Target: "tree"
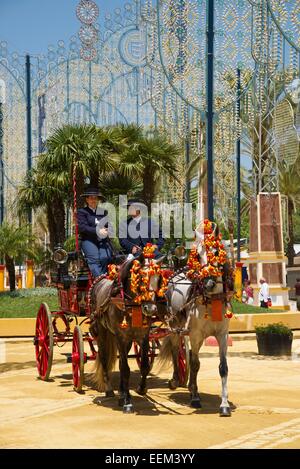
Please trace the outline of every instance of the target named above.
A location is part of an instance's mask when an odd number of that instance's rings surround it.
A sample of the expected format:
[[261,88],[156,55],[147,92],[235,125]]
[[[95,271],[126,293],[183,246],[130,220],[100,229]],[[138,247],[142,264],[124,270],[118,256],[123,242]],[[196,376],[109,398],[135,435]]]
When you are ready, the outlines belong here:
[[15,260],[22,261],[28,256],[34,257],[35,243],[35,237],[29,234],[29,227],[24,225],[24,226],[17,228],[4,222],[0,228],[0,257],[4,258],[9,277],[10,291],[15,291]]
[[50,181],[59,186],[69,187],[72,192],[73,184],[73,175],[75,170],[76,177],[77,205],[79,206],[83,203],[79,196],[83,191],[85,179],[89,178],[91,184],[98,185],[99,175],[108,170],[112,170],[114,167],[113,151],[117,149],[117,142],[113,140],[117,135],[110,129],[104,129],[98,128],[94,125],[64,125],[63,127],[56,129],[52,135],[46,142],[47,153],[43,155],[41,164],[49,174]]
[[126,176],[131,177],[135,175],[141,178],[143,186],[141,194],[145,203],[149,207],[153,201],[157,190],[157,184],[162,173],[167,174],[176,179],[177,165],[177,160],[181,153],[180,147],[169,142],[166,136],[157,132],[154,133],[153,136],[144,136],[140,128],[132,125],[126,128],[125,126],[119,128],[121,134],[124,138],[123,142],[124,146],[118,158],[119,167],[119,171]]
[[294,233],[294,216],[296,211],[296,207],[300,204],[300,175],[299,170],[300,158],[298,155],[298,158],[292,167],[286,165],[283,161],[279,167],[279,184],[280,192],[287,197],[288,205],[288,221],[289,239],[287,245],[287,249],[288,265],[293,267],[295,254],[294,247],[295,240]]
[[55,245],[63,243],[65,239],[65,203],[67,199],[67,190],[61,184],[61,188],[54,185],[53,175],[44,170],[43,164],[43,160],[40,160],[36,169],[32,169],[30,173],[28,173],[23,183],[19,189],[17,201],[18,203],[18,210],[20,214],[26,213],[28,208],[35,209],[41,207],[45,209],[46,213],[49,232],[50,244],[52,251]]

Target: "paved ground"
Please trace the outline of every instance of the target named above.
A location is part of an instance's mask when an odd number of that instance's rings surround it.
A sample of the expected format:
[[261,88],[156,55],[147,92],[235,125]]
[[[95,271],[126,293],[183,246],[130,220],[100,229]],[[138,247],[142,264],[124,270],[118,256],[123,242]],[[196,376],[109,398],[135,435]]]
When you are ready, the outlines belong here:
[[[289,358],[270,358],[258,356],[256,342],[252,336],[247,336],[248,340],[233,340],[233,346],[229,348],[228,360],[229,368],[229,396],[233,411],[231,418],[220,418],[218,414],[220,386],[217,351],[216,347],[203,347],[199,383],[203,407],[200,411],[189,407],[189,392],[182,388],[172,392],[166,387],[170,370],[159,371],[156,364],[149,379],[149,392],[147,397],[140,397],[133,391],[136,414],[124,415],[118,408],[116,398],[106,398],[91,387],[92,362],[86,365],[86,381],[85,394],[79,395],[72,390],[71,364],[67,363],[65,354],[71,351],[69,343],[62,348],[55,347],[52,381],[42,382],[36,378],[34,350],[31,342],[14,339],[0,339],[0,448],[296,448],[300,447],[300,334],[293,341],[293,356]],[[138,384],[138,374],[135,359],[130,359],[132,373],[131,380],[133,389]],[[114,380],[117,387],[118,372],[114,372]]]

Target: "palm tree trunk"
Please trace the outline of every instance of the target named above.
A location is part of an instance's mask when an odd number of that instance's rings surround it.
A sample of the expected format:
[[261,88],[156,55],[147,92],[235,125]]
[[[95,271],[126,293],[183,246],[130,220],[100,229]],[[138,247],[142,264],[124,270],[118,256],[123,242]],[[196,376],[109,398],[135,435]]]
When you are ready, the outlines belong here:
[[47,204],[46,210],[47,214],[47,221],[49,233],[50,250],[51,248],[52,252],[55,246],[55,220],[53,214],[52,208],[52,204]]
[[98,188],[99,182],[99,171],[95,169],[90,176],[90,185],[93,187]]
[[146,167],[144,168],[143,177],[143,188],[142,193],[143,199],[148,208],[150,208],[152,201],[153,203],[155,192],[155,186],[154,173],[155,172],[151,171],[151,167]]
[[288,218],[289,236],[289,240],[287,246],[287,250],[288,264],[290,267],[294,265],[294,258],[295,254],[294,247],[294,236],[293,217],[294,207],[292,202],[289,198],[288,203]]
[[15,271],[15,266],[13,258],[12,258],[6,254],[5,255],[5,262],[8,273],[9,278],[10,290],[10,291],[14,291],[15,289],[16,284]]
[[65,229],[65,208],[63,200],[59,199],[57,199],[53,201],[53,212],[55,216],[55,244],[62,244],[64,243],[66,238],[65,237],[66,230]]

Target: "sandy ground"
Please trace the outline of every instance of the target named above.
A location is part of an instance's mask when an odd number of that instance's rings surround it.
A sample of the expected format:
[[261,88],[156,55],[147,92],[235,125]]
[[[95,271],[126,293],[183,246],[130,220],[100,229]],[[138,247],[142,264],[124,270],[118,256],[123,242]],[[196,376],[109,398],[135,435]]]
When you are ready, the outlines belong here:
[[[229,396],[233,415],[229,418],[220,418],[218,414],[221,384],[218,373],[218,355],[216,347],[202,347],[201,352],[201,369],[197,377],[203,406],[201,410],[189,408],[189,392],[182,387],[173,392],[168,389],[167,381],[170,376],[170,369],[159,370],[156,362],[149,378],[148,384],[149,392],[145,398],[132,391],[136,413],[125,416],[117,405],[117,398],[106,398],[94,389],[91,383],[92,362],[85,364],[85,393],[80,395],[73,391],[71,369],[71,364],[66,362],[66,354],[71,351],[71,345],[67,344],[62,348],[55,347],[53,364],[50,382],[40,381],[37,376],[32,342],[19,339],[0,339],[0,448],[179,448],[300,448],[300,338],[295,338],[293,344],[293,356],[279,358],[257,356],[256,340],[237,340],[233,335],[233,346],[229,348],[228,358],[229,372]],[[132,390],[136,387],[139,377],[135,360],[130,358]],[[118,371],[114,375],[114,386],[118,387]]]

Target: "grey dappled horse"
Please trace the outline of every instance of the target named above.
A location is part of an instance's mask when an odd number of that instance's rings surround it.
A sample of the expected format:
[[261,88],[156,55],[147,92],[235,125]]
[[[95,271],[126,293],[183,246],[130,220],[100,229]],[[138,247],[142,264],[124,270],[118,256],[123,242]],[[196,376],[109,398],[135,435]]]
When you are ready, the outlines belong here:
[[[216,337],[219,345],[219,354],[220,358],[219,371],[222,382],[222,401],[220,407],[220,416],[231,416],[230,406],[228,402],[227,379],[228,373],[227,358],[227,344],[229,324],[229,319],[225,317],[225,311],[233,291],[232,277],[230,273],[230,266],[227,262],[224,266],[223,276],[217,278],[216,282],[211,278],[203,282],[189,280],[183,271],[171,279],[167,293],[168,301],[173,317],[173,328],[189,329],[190,348],[190,376],[188,386],[191,396],[191,406],[195,408],[201,408],[200,397],[197,384],[197,375],[200,368],[199,351],[205,339],[210,336]],[[161,347],[160,358],[162,362],[172,358],[173,364],[173,375],[169,383],[170,389],[176,389],[179,382],[177,355],[178,357],[179,335],[174,334],[165,338]],[[214,295],[224,296],[222,307],[222,321],[215,321],[211,320],[212,308],[211,301]],[[206,250],[202,243],[204,235],[196,233],[197,250],[201,260],[202,265],[207,263]],[[217,235],[217,226],[214,231]]]

